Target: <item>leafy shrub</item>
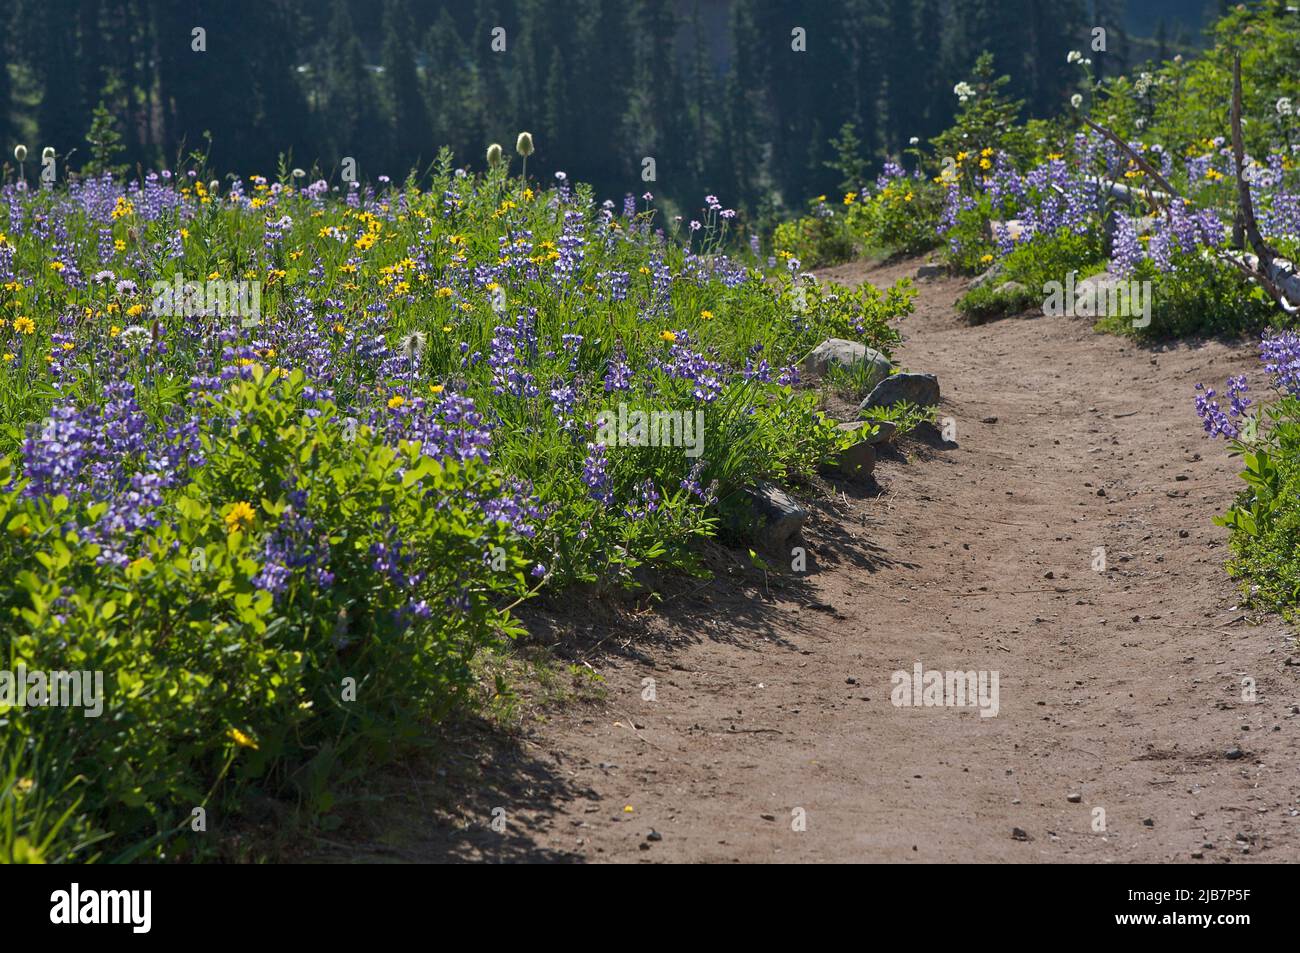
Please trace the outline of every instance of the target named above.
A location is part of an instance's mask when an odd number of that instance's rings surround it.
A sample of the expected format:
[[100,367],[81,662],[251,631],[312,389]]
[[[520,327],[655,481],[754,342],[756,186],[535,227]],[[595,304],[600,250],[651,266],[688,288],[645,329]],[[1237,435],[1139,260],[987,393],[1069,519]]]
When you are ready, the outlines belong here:
[[979,323],[1041,307],[1043,297],[1040,293],[1023,286],[1007,287],[1000,283],[997,287],[985,285],[967,292],[957,303],[958,310],[972,323]]
[[1240,455],[1243,466],[1240,476],[1246,485],[1231,508],[1214,522],[1229,528],[1232,554],[1228,569],[1240,582],[1244,591],[1258,606],[1273,609],[1293,621],[1300,619],[1300,340],[1294,332],[1280,332],[1265,337],[1261,344],[1261,359],[1272,379],[1272,393],[1265,399],[1251,399],[1244,375],[1229,380],[1225,396],[1229,406],[1222,407],[1214,390],[1197,385],[1196,409],[1209,436],[1225,438],[1234,453]]
[[795,258],[803,267],[812,268],[826,266],[852,260],[859,252],[861,246],[852,226],[848,211],[837,212],[824,195],[811,200],[812,214],[778,225],[773,236],[773,244],[782,258]]
[[863,247],[881,249],[900,254],[920,254],[938,245],[936,227],[943,203],[944,194],[937,184],[921,176],[906,176],[898,166],[887,164],[885,171],[877,181],[875,192],[864,193],[862,201],[850,206],[850,229],[861,236]]
[[[527,589],[516,533],[484,507],[501,493],[500,480],[478,461],[437,460],[412,442],[389,446],[367,425],[352,432],[329,402],[304,400],[302,371],[279,377],[258,370],[202,408],[206,462],[141,540],[140,555],[120,567],[102,562],[105,548],[84,538],[105,505],[30,498],[21,477],[0,501],[0,523],[28,558],[8,607],[3,646],[7,658],[31,671],[103,672],[106,704],[102,716],[87,719],[76,707],[8,711],[8,751],[33,751],[12,763],[11,807],[22,816],[65,787],[79,818],[90,817],[106,835],[104,849],[128,851],[188,828],[193,807],[214,808],[210,793],[223,778],[223,807],[249,783],[282,794],[303,766],[345,741],[360,756],[382,754],[463,697],[471,682],[470,661],[478,647],[518,631],[503,605]],[[54,858],[72,859],[78,848],[61,843],[45,847]]]
[[1177,254],[1172,270],[1160,270],[1149,260],[1141,263],[1131,276],[1131,281],[1151,280],[1151,304],[1150,325],[1136,328],[1128,318],[1108,317],[1099,321],[1099,327],[1118,333],[1131,333],[1139,337],[1155,339],[1177,337],[1213,335],[1234,335],[1258,331],[1276,321],[1279,314],[1272,301],[1262,289],[1245,284],[1239,273],[1228,264],[1203,253]]
[[[1045,297],[1044,289],[1050,281],[1065,284],[1072,271],[1078,281],[1105,269],[1100,237],[1092,232],[1081,233],[1064,227],[1052,234],[1040,235],[1029,241],[1018,245],[1001,261],[1001,269],[992,280],[966,293],[957,303],[957,308],[972,321],[978,322],[1043,306]],[[1020,287],[1004,288],[1007,283],[1014,283]],[[991,264],[991,255],[980,264]]]

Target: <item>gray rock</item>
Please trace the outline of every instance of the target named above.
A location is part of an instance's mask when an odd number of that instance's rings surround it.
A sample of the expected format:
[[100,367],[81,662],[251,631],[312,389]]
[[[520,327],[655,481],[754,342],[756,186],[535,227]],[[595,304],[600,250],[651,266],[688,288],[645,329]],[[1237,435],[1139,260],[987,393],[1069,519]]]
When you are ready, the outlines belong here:
[[808,510],[792,498],[780,487],[770,482],[760,481],[748,494],[752,502],[753,511],[760,521],[758,536],[761,544],[774,550],[785,548],[799,532],[808,515]]
[[1024,233],[1024,226],[1021,220],[1012,219],[1004,222],[992,220],[989,223],[990,236],[996,241],[1003,233],[1013,242],[1018,241]]
[[980,275],[971,281],[969,288],[974,289],[988,285],[1001,276],[1004,270],[1004,263],[1000,262],[996,262]]
[[870,441],[863,441],[841,452],[836,462],[836,468],[840,475],[848,479],[855,480],[864,479],[873,472],[876,460],[875,446]]
[[927,263],[920,266],[916,273],[916,279],[922,280],[940,277],[947,273],[947,267],[941,264]]
[[[870,438],[861,440],[840,452],[834,463],[823,468],[851,480],[863,479],[874,471],[876,459],[875,444],[877,435],[873,433]],[[838,427],[843,431],[857,434],[867,429],[868,425],[866,421],[838,423]]]
[[1043,314],[1050,316],[1059,316],[1055,311],[1057,304],[1054,299],[1059,297],[1067,313],[1079,317],[1101,317],[1111,312],[1113,303],[1117,308],[1128,300],[1128,279],[1106,272],[1073,282],[1073,298],[1070,297],[1070,283],[1066,282],[1061,294],[1053,293],[1044,297]]
[[892,375],[879,383],[872,391],[860,406],[860,411],[876,408],[894,406],[902,401],[921,406],[937,404],[940,399],[940,390],[937,378],[931,374],[900,373]]
[[892,440],[897,430],[897,425],[895,422],[886,420],[873,421],[876,429],[869,441],[875,445],[879,445],[888,442]]
[[[1113,243],[1119,227],[1119,217],[1125,214],[1123,210],[1116,208],[1112,208],[1106,217],[1104,224],[1105,241],[1107,250],[1113,250]],[[1158,220],[1158,215],[1150,215],[1146,216],[1139,216],[1133,219],[1136,234],[1140,236],[1152,232]]]
[[1021,283],[1014,281],[1006,281],[997,287],[993,292],[998,295],[1023,294],[1027,292],[1027,288]]
[[802,370],[809,375],[821,375],[826,373],[833,364],[852,369],[859,364],[868,366],[868,387],[872,386],[891,372],[892,364],[883,354],[860,343],[832,337],[820,343],[802,362]]
[[870,436],[866,437],[865,442],[874,446],[878,446],[891,440],[897,430],[897,426],[893,421],[881,420],[875,421],[859,420],[839,423],[838,427],[842,430],[849,431],[863,430],[870,424],[874,425],[875,429]]

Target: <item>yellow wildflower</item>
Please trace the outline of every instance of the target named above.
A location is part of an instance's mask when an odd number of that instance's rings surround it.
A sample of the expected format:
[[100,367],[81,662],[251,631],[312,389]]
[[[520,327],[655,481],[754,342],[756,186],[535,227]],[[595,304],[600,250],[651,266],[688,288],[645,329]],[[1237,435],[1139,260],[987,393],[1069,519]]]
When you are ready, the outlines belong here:
[[226,734],[232,740],[240,747],[250,748],[254,750],[258,750],[258,743],[251,737],[240,730],[232,727]]
[[251,505],[245,501],[239,501],[234,504],[224,517],[224,522],[229,533],[240,531],[252,526],[255,514]]

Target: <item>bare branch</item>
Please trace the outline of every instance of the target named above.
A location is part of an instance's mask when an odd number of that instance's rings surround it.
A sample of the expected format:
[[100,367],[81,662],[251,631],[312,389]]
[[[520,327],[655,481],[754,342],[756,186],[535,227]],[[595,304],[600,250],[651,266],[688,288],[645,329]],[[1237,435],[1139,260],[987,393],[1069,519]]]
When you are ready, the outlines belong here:
[[[1110,140],[1120,148],[1158,185],[1172,198],[1179,198],[1178,193],[1173,187],[1146,159],[1133,149],[1115,133],[1086,117],[1082,117],[1084,123]],[[1160,205],[1150,190],[1146,190],[1148,197],[1153,204]],[[1165,207],[1166,214],[1170,214],[1167,205]]]
[[1244,141],[1242,131],[1242,104],[1241,57],[1238,51],[1234,56],[1233,95],[1231,110],[1232,145],[1235,164],[1239,204],[1242,212],[1244,228],[1251,247],[1262,262],[1271,262],[1279,256],[1264,240],[1258,227],[1249,186],[1244,174]]

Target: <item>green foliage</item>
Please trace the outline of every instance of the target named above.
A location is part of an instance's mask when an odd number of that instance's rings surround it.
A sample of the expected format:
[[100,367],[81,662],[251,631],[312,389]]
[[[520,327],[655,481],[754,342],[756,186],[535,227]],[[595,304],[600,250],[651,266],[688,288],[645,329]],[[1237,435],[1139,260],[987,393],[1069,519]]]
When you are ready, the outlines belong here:
[[972,323],[981,323],[1001,317],[1012,315],[1041,306],[1043,295],[1023,285],[1007,287],[1000,280],[996,286],[989,284],[970,290],[957,301],[957,309]]
[[[382,3],[228,0],[205,13],[206,51],[191,50],[192,15],[174,3],[135,4],[122,16],[77,0],[15,0],[0,11],[0,142],[7,156],[17,140],[69,154],[92,122],[92,108],[102,100],[117,119],[129,167],[167,167],[211,136],[213,164],[223,171],[268,173],[282,150],[304,168],[336,173],[344,156],[355,159],[363,177],[402,179],[410,168],[428,164],[442,145],[479,169],[485,146],[531,128],[539,145],[528,169],[547,178],[558,168],[595,185],[600,198],[638,192],[639,158],[654,155],[662,172],[655,193],[683,214],[692,214],[706,192],[722,195],[747,213],[757,213],[766,195],[797,196],[841,189],[831,137],[850,123],[861,147],[855,161],[873,166],[901,150],[912,135],[925,139],[942,129],[953,113],[952,81],[980,49],[996,49],[1000,68],[1013,74],[1010,90],[1042,114],[1065,94],[1070,77],[1058,69],[1011,69],[1017,62],[1054,59],[1063,37],[1087,33],[1083,6],[1075,0],[1035,0],[1035,16],[1009,16],[986,3],[971,11],[953,4],[825,0],[803,5],[796,20],[808,33],[808,53],[794,53],[779,5],[766,0],[671,4],[614,0],[538,0],[492,3],[481,0],[386,0]],[[492,29],[505,27],[505,51],[494,50]],[[218,41],[240,33],[239,45]]]
[[824,195],[810,201],[812,214],[779,224],[775,230],[772,242],[780,257],[796,259],[804,268],[822,267],[851,260],[861,252],[861,246],[851,227],[849,211],[834,208]]
[[1300,82],[1294,65],[1300,53],[1300,26],[1294,13],[1275,3],[1255,3],[1228,7],[1212,28],[1213,45],[1199,56],[1155,63],[1126,77],[1109,77],[1097,91],[1091,113],[1127,139],[1205,151],[1228,133],[1232,83],[1232,57],[1235,50],[1242,53],[1243,109],[1246,117],[1258,117],[1244,126],[1247,153],[1261,156],[1279,139],[1289,145],[1297,141],[1293,117],[1280,114],[1274,106],[1280,97],[1300,101]]
[[866,186],[869,176],[871,164],[864,154],[861,141],[857,135],[855,125],[851,122],[846,122],[840,129],[837,137],[831,140],[830,146],[835,155],[834,159],[825,163],[827,167],[840,173],[842,177],[836,188],[841,192],[858,192]]
[[805,267],[819,267],[848,261],[865,253],[894,254],[919,254],[938,244],[936,226],[943,201],[943,190],[935,183],[920,177],[903,175],[900,169],[893,167],[896,175],[882,178],[882,184],[864,190],[847,192],[839,203],[832,203],[823,195],[811,200],[811,214],[779,225],[774,232],[773,243],[779,254],[796,257]]
[[86,138],[90,148],[91,158],[85,167],[86,172],[93,175],[101,175],[108,171],[119,175],[125,167],[116,161],[124,151],[122,135],[116,130],[116,119],[101,100],[92,115],[92,122]]
[[1151,281],[1151,321],[1146,327],[1135,327],[1130,320],[1116,316],[1101,319],[1098,324],[1101,329],[1151,339],[1220,335],[1232,336],[1257,333],[1264,328],[1278,323],[1282,316],[1273,302],[1261,288],[1244,283],[1239,272],[1230,265],[1206,254],[1175,254],[1173,269],[1160,271],[1149,261],[1142,262],[1132,277],[1133,281]]
[[1257,428],[1252,428],[1234,445],[1244,466],[1239,476],[1247,485],[1231,508],[1214,522],[1231,529],[1232,558],[1227,566],[1256,605],[1276,611],[1293,622],[1300,619],[1300,401],[1289,393],[1262,410]]
[[863,247],[910,255],[923,253],[939,244],[936,227],[944,198],[943,190],[934,182],[924,177],[899,177],[889,179],[860,202],[855,202],[850,208],[849,227],[856,234],[861,235]]
[[[1001,262],[1001,270],[994,279],[966,293],[957,303],[957,308],[973,322],[978,323],[999,317],[1041,307],[1045,299],[1044,287],[1051,281],[1066,285],[1068,276],[1073,272],[1077,281],[1104,270],[1105,264],[1100,235],[1092,231],[1081,233],[1061,228],[1054,234],[1042,236],[1016,246]],[[978,264],[987,267],[991,262],[991,258]]]
[[[1028,138],[1023,127],[1016,123],[1024,103],[1012,100],[1005,92],[1011,80],[1009,76],[996,76],[992,54],[985,52],[978,57],[967,86],[970,91],[961,103],[952,126],[931,140],[931,145],[942,166],[948,158],[957,161],[960,154],[974,155],[985,149],[1009,152],[1018,156],[1027,152]],[[962,174],[970,178],[976,174],[974,163],[965,166]]]
[[[105,711],[95,719],[74,708],[0,708],[0,856],[29,861],[194,857],[224,843],[191,830],[195,808],[206,809],[211,832],[231,830],[250,800],[291,805],[295,823],[327,825],[346,781],[418,740],[430,722],[481,697],[479,657],[519,632],[510,610],[543,587],[634,585],[638,567],[697,569],[699,539],[714,535],[756,479],[801,482],[842,447],[843,434],[819,411],[816,392],[794,386],[796,363],[825,337],[850,337],[887,352],[898,338],[891,321],[911,310],[911,290],[810,284],[786,267],[769,274],[725,257],[728,218],[711,208],[699,230],[656,234],[654,210],[605,215],[588,186],[570,183],[539,193],[503,168],[484,176],[457,174],[444,151],[429,178],[339,199],[294,175],[287,155],[273,184],[260,176],[211,192],[206,165],[151,184],[155,205],[111,178],[97,185],[109,198],[87,205],[60,188],[22,192],[0,242],[13,278],[0,285],[0,472],[0,571],[14,582],[0,592],[0,669],[103,672]],[[261,320],[158,306],[153,283],[206,277],[259,282]],[[695,446],[599,440],[599,419],[620,405],[702,421]],[[51,221],[68,239],[55,253],[46,240]]]
[[[0,525],[6,530],[0,565],[21,551],[26,558],[7,603],[0,652],[10,670],[103,672],[103,714],[87,718],[81,708],[0,709],[7,724],[0,760],[0,831],[8,852],[84,860],[91,845],[110,856],[176,839],[168,851],[200,850],[202,841],[186,842],[194,807],[222,817],[247,786],[278,796],[298,790],[316,758],[346,742],[352,767],[390,751],[466,696],[472,683],[471,661],[478,648],[518,632],[504,605],[527,590],[518,540],[474,502],[494,492],[498,479],[482,465],[435,461],[414,444],[386,445],[366,426],[350,434],[331,404],[304,400],[302,372],[259,374],[204,406],[202,413],[240,421],[205,448],[211,459],[143,543],[143,553],[119,571],[99,562],[100,548],[69,527],[95,518],[57,498],[51,507],[20,496],[23,480],[0,496]],[[311,573],[296,574],[277,596],[255,584],[267,565],[265,541],[305,521],[321,530],[302,542],[334,577],[327,586]],[[381,549],[395,554],[387,566],[377,556]]]

